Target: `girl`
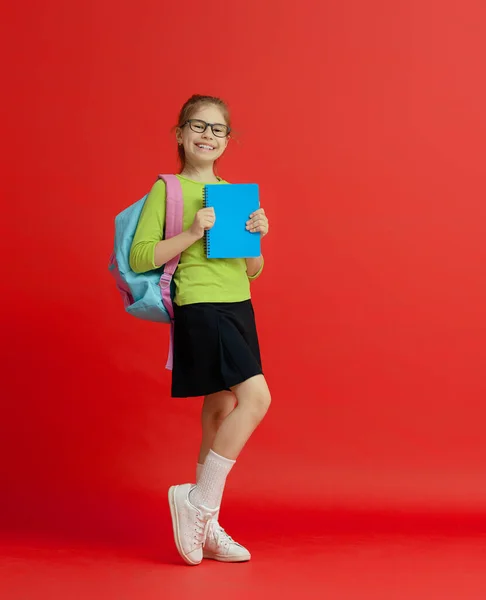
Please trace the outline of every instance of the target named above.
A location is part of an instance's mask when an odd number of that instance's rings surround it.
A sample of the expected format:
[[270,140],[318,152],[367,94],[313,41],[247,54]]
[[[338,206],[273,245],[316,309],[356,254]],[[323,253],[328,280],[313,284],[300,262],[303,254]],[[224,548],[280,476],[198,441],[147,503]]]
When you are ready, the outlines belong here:
[[[202,412],[202,440],[196,474],[196,484],[175,485],[169,489],[169,502],[176,545],[181,556],[189,565],[198,565],[204,557],[227,562],[245,561],[251,559],[248,550],[233,540],[217,523],[226,478],[242,449],[269,409],[270,395],[262,370],[259,346],[250,294],[250,281],[261,275],[264,258],[207,260],[204,250],[204,232],[212,228],[215,222],[214,208],[203,208],[203,188],[206,183],[228,184],[216,175],[215,164],[227,148],[231,130],[229,110],[222,100],[208,96],[193,96],[183,106],[175,132],[182,169],[178,177],[182,186],[184,205],[184,232],[172,238],[163,240],[165,217],[165,183],[159,179],[153,186],[143,208],[130,253],[130,266],[136,272],[145,272],[159,267],[181,252],[180,262],[174,277],[175,288],[174,307],[174,355],[172,379],[172,397],[204,397]],[[268,221],[261,207],[247,219],[246,227],[251,232],[260,232],[263,238],[268,232]]]

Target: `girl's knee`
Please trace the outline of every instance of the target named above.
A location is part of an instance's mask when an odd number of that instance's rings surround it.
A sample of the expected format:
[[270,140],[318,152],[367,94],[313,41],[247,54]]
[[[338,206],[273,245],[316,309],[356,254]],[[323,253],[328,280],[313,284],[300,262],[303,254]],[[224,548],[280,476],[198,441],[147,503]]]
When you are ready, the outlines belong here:
[[263,417],[267,412],[271,404],[271,395],[268,389],[262,391],[260,394],[258,394],[256,398],[256,402],[259,412],[261,412]]
[[238,401],[238,405],[258,423],[262,420],[269,408],[271,403],[271,396],[264,376],[260,374],[253,377],[235,386],[232,389]]
[[260,422],[265,416],[271,404],[271,395],[269,390],[265,383],[265,385],[255,386],[251,391],[241,402],[252,415],[256,422]]

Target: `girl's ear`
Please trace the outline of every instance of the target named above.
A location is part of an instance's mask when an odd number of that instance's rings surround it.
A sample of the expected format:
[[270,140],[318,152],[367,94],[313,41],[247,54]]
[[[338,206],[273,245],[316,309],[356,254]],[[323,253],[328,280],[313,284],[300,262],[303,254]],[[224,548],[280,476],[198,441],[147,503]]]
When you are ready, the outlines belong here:
[[182,129],[179,127],[177,127],[176,130],[176,139],[179,145],[181,145],[183,141],[182,136]]

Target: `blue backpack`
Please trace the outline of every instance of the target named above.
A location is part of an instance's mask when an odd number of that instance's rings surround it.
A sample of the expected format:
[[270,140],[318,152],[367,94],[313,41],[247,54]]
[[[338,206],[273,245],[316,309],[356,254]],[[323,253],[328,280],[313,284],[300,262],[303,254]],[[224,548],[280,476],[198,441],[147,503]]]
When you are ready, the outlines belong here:
[[[114,249],[111,255],[108,268],[115,279],[116,285],[124,304],[125,310],[130,314],[144,320],[171,324],[171,340],[168,359],[166,368],[172,369],[174,316],[172,300],[173,294],[173,276],[180,260],[180,253],[160,268],[143,273],[136,273],[130,269],[129,258],[131,246],[142,210],[148,194],[115,216],[115,232]],[[166,184],[166,213],[164,239],[168,239],[182,232],[183,228],[183,201],[181,183],[175,175],[159,175],[158,178],[164,180]]]

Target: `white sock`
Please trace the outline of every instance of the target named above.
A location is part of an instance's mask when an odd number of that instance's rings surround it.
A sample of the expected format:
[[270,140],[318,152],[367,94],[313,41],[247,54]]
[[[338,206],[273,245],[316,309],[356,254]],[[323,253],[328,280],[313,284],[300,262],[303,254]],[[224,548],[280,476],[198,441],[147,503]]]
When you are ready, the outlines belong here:
[[200,477],[195,488],[191,491],[189,499],[193,505],[198,506],[202,505],[208,508],[219,508],[222,498],[224,488],[227,476],[236,461],[225,458],[210,450],[201,471]]
[[[201,463],[197,463],[196,470],[196,484],[199,482],[202,472],[204,466],[205,465]],[[218,521],[219,519],[220,512],[219,510],[215,517],[215,520]]]

